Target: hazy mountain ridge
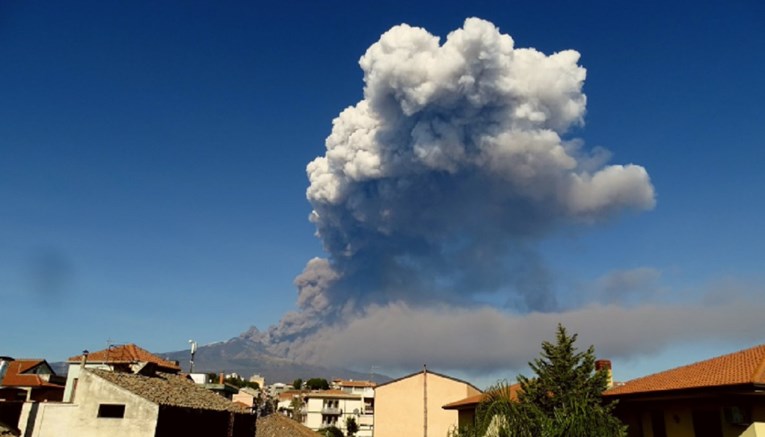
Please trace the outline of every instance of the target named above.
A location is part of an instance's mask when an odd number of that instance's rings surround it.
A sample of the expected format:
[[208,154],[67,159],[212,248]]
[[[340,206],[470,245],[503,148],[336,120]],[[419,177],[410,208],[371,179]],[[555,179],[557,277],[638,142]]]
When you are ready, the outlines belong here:
[[[388,376],[377,374],[373,374],[333,367],[326,367],[318,365],[294,361],[268,352],[262,343],[249,340],[245,333],[228,341],[215,343],[199,347],[195,355],[194,372],[214,372],[237,373],[243,377],[248,378],[254,374],[259,374],[265,377],[267,384],[278,382],[290,383],[297,378],[305,379],[315,377],[330,379],[337,378],[363,380],[371,379],[377,382],[384,382],[390,380]],[[183,350],[156,354],[164,358],[179,361],[184,372],[189,370],[190,350]]]

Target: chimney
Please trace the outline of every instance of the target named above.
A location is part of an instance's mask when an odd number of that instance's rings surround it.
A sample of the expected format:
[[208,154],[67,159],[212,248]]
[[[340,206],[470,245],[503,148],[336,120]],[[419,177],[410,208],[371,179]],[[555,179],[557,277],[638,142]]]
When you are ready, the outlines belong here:
[[602,371],[600,370],[607,372],[607,388],[612,388],[614,384],[613,380],[612,365],[611,361],[606,359],[595,360],[595,372]]
[[84,368],[87,362],[87,359],[89,352],[88,350],[83,350],[80,366],[81,369]]
[[224,373],[220,372],[222,373],[219,373],[219,384],[224,384],[225,377],[224,379]]

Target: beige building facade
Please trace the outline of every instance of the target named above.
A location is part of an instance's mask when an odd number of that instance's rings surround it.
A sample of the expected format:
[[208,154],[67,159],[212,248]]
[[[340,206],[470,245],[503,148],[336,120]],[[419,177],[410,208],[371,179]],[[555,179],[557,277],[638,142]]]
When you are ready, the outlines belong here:
[[431,371],[424,370],[375,387],[374,437],[446,437],[448,432],[458,425],[458,412],[454,410],[445,410],[441,406],[481,393],[479,389],[464,381]]

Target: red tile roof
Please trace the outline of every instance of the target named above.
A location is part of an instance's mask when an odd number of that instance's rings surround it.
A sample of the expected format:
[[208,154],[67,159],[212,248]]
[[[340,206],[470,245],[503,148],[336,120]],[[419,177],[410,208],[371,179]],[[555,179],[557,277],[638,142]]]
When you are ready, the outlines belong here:
[[[156,364],[158,367],[170,370],[180,371],[180,366],[174,362],[163,359],[133,344],[125,344],[127,345],[115,346],[100,351],[89,353],[87,357],[87,362],[92,363],[98,363],[117,364],[126,363],[149,362]],[[82,354],[68,359],[68,363],[79,363],[82,359]]]
[[4,377],[0,382],[0,386],[13,387],[62,387],[61,385],[46,381],[44,377],[34,373],[24,374],[38,366],[46,363],[46,361],[41,359],[21,359],[8,362],[8,366],[7,371]]
[[740,385],[753,384],[765,384],[765,345],[760,345],[752,348],[706,360],[632,380],[606,391],[603,396],[614,396],[643,393]]
[[[490,395],[490,392],[477,394],[445,405],[441,408],[446,409],[455,410],[470,409],[474,408]],[[518,392],[520,389],[520,384],[517,383],[507,387],[511,400],[517,400],[518,396]]]

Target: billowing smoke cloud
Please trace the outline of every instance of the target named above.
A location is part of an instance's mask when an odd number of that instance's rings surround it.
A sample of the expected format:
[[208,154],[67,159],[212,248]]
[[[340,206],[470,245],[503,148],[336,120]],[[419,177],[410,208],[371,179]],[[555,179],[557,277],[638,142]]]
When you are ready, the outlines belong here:
[[329,258],[311,260],[297,280],[299,311],[286,315],[278,326],[253,336],[286,354],[304,355],[331,330],[342,329],[362,317],[373,317],[376,311],[436,306],[440,308],[475,307],[478,293],[506,293],[508,306],[519,312],[557,310],[549,273],[535,250],[535,243],[556,228],[573,223],[596,223],[626,209],[645,210],[655,206],[654,191],[645,168],[637,165],[606,165],[609,153],[601,149],[588,153],[579,140],[567,137],[573,127],[582,126],[586,103],[582,88],[586,74],[576,51],[566,50],[548,56],[534,49],[515,48],[513,39],[485,20],[467,19],[463,27],[449,34],[444,43],[423,29],[401,24],[387,31],[359,60],[364,73],[364,99],[340,113],[326,142],[326,154],[307,165],[310,184],[306,194],[313,208],[311,217]]

